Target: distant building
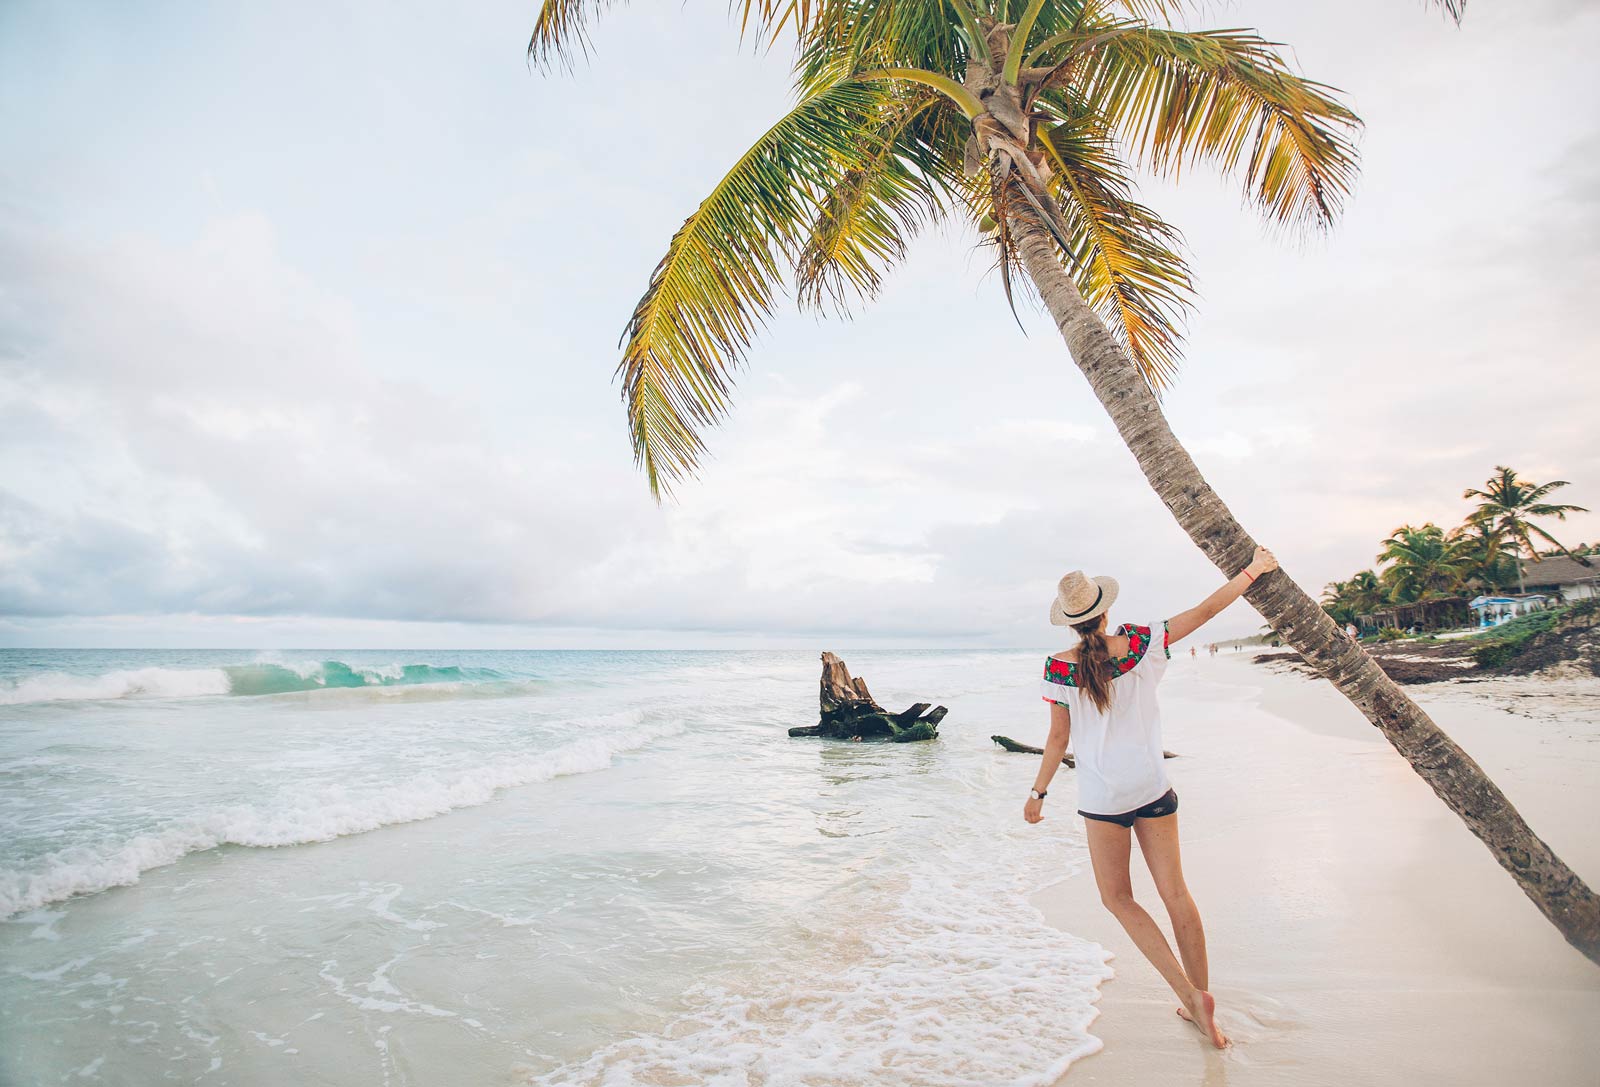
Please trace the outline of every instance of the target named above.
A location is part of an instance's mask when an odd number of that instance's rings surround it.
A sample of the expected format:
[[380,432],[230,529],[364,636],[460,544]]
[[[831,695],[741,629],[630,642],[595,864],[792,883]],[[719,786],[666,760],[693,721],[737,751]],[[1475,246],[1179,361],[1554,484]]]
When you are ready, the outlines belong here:
[[1524,594],[1513,596],[1480,596],[1470,601],[1469,605],[1480,627],[1492,627],[1528,612],[1542,610],[1550,606],[1552,598],[1544,594]]
[[1600,560],[1586,557],[1593,564],[1586,566],[1581,562],[1564,555],[1555,555],[1524,564],[1522,570],[1522,586],[1527,593],[1542,593],[1562,602],[1567,603],[1600,595]]

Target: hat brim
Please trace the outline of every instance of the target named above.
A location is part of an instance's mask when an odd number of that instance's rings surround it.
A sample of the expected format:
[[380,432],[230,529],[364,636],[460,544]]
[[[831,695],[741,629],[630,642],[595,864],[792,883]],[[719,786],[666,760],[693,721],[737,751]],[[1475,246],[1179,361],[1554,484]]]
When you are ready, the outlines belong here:
[[1092,608],[1081,614],[1076,613],[1070,616],[1064,610],[1059,595],[1052,600],[1050,611],[1050,621],[1052,625],[1067,626],[1083,623],[1100,615],[1107,611],[1115,600],[1119,591],[1119,585],[1115,578],[1107,575],[1098,575],[1089,579],[1100,589],[1100,599]]

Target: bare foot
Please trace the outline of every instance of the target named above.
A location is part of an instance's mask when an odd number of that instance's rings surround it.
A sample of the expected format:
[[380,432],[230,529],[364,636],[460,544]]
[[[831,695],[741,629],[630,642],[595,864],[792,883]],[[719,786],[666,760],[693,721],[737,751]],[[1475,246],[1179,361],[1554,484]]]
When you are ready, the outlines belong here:
[[1196,990],[1193,1002],[1179,1008],[1177,1014],[1182,1018],[1197,1025],[1217,1049],[1226,1048],[1231,1042],[1215,1023],[1215,999],[1208,991]]

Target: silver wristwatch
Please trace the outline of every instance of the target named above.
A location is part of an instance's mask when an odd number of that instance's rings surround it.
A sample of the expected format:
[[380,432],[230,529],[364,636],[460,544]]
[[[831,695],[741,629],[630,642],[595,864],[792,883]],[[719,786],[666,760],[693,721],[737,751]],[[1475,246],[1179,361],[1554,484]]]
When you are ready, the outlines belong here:
[[1030,789],[1029,795],[1031,799],[1044,799],[1048,792],[1042,792],[1037,789]]

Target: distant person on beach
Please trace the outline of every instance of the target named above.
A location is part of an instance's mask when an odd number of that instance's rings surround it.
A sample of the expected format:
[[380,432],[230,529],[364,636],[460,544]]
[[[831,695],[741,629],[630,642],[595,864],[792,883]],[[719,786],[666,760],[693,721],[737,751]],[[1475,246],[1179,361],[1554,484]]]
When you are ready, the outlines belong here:
[[[1179,1016],[1197,1025],[1217,1049],[1230,1043],[1216,1023],[1202,921],[1182,875],[1176,813],[1179,801],[1165,771],[1157,688],[1171,654],[1170,645],[1189,636],[1238,598],[1258,576],[1279,567],[1270,550],[1258,547],[1249,565],[1196,606],[1162,622],[1162,646],[1153,648],[1155,624],[1123,623],[1107,634],[1107,612],[1120,591],[1116,579],[1074,571],[1061,578],[1049,611],[1051,624],[1072,627],[1080,639],[1076,646],[1046,658],[1042,684],[1043,698],[1050,703],[1050,730],[1038,776],[1023,810],[1027,823],[1039,823],[1047,790],[1073,736],[1079,806],[1100,898],[1180,999]],[[1137,835],[1146,864],[1167,910],[1178,945],[1176,956],[1154,919],[1133,897],[1129,868],[1132,835]]]
[[1352,642],[1359,641],[1359,633],[1355,625],[1347,622],[1345,630],[1346,635]]

